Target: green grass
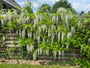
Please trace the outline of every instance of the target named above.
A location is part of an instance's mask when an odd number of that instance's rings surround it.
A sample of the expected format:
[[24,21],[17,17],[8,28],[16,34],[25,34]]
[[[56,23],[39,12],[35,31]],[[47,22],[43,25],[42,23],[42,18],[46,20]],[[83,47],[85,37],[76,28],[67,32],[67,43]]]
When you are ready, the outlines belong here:
[[[32,65],[22,64],[0,64],[0,68],[70,68],[72,67],[66,66],[58,66],[54,65],[50,66],[36,65]],[[74,67],[71,68],[75,68],[76,67]]]

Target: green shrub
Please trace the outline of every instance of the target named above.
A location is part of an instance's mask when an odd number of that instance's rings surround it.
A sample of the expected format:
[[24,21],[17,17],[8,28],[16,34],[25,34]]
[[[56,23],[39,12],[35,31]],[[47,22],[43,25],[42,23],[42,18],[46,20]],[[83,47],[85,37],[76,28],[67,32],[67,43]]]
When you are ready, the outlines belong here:
[[60,62],[59,65],[65,66],[66,63],[64,62]]
[[84,59],[80,58],[76,60],[78,61],[77,62],[81,67],[85,68],[89,68],[90,66],[90,62],[88,58],[82,58]]
[[51,65],[57,65],[57,62],[53,60],[51,61]]
[[1,62],[5,62],[5,59],[1,59]]
[[66,63],[72,66],[75,66],[76,64],[75,60],[69,59],[65,61],[67,62]]

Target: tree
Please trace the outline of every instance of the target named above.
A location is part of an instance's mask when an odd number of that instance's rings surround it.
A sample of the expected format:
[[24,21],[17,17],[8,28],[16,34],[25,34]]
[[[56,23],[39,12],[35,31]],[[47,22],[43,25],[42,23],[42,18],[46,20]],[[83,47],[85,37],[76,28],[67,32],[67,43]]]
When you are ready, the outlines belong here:
[[51,6],[50,6],[47,4],[42,4],[42,6],[38,9],[40,10],[41,8],[41,12],[51,12]]
[[75,9],[73,8],[71,8],[72,13],[76,14],[77,13]]
[[76,13],[76,12],[72,7],[70,3],[66,0],[60,0],[54,4],[53,7],[52,12],[55,13],[59,7],[62,7],[68,9],[72,9],[70,10],[74,13]]
[[32,7],[33,9],[32,5],[34,5],[30,2],[32,1],[27,0],[27,4],[26,2],[24,6],[24,10],[25,10],[29,13],[33,13]]

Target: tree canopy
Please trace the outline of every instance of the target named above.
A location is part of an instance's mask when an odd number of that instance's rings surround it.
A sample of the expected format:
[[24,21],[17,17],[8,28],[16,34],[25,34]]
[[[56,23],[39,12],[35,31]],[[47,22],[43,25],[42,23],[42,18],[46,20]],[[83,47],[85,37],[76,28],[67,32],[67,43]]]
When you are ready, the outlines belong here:
[[27,2],[24,6],[24,10],[27,10],[28,13],[33,13],[32,7],[33,9],[32,5],[34,5],[30,2],[32,1],[27,0]]
[[47,4],[42,4],[42,6],[38,9],[42,11],[39,12],[51,12],[51,6],[50,6]]
[[66,0],[60,0],[54,4],[52,10],[53,13],[57,13],[56,12],[59,7],[61,7],[68,9],[72,9],[70,10],[74,13],[76,13],[75,9],[73,9],[70,3]]

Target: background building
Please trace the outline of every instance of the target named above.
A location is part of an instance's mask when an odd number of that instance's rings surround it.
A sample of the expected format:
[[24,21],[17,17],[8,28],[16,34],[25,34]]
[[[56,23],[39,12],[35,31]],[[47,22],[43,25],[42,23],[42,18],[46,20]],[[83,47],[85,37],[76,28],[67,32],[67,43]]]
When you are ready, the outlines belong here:
[[15,6],[21,7],[19,6],[21,5],[17,4],[15,0],[0,0],[0,4],[1,2],[3,6],[3,9],[6,9],[15,8]]

